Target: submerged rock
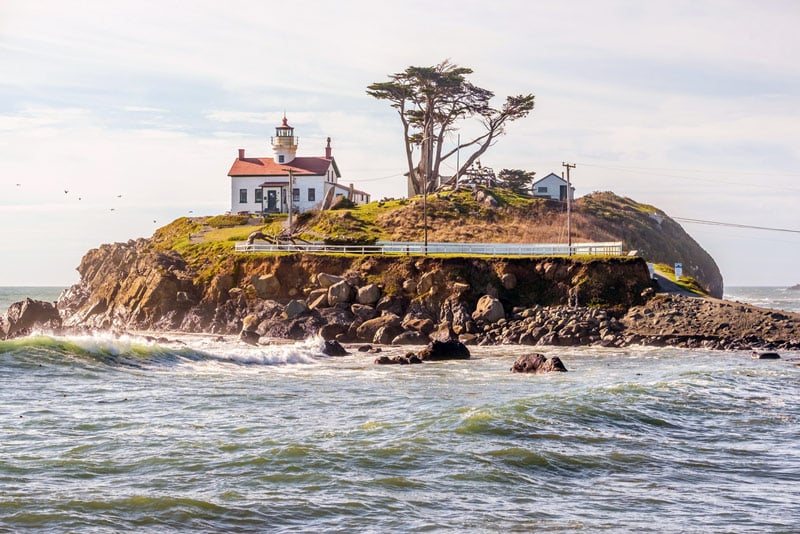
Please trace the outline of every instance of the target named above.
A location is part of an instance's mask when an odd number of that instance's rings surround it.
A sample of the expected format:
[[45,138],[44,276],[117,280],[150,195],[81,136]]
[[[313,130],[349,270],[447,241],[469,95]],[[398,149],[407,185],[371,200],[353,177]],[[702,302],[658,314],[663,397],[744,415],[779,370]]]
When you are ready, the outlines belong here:
[[256,331],[252,330],[242,330],[240,334],[240,340],[248,344],[253,345],[257,345],[260,337]]
[[378,365],[397,365],[420,364],[424,362],[416,355],[412,353],[409,353],[404,356],[396,356],[394,357],[382,356],[375,359],[374,363]]
[[456,340],[440,341],[434,340],[425,348],[419,352],[418,357],[424,361],[436,361],[458,359],[470,359],[470,351],[464,344]]
[[331,356],[344,356],[349,354],[345,348],[336,340],[325,340],[323,350],[322,348],[322,353]]
[[775,352],[761,352],[753,351],[751,355],[753,359],[770,359],[768,360],[780,359],[780,355]]
[[547,359],[543,354],[537,353],[532,353],[518,357],[512,366],[511,371],[515,373],[527,373],[542,374],[550,372],[567,372],[566,368],[557,356]]

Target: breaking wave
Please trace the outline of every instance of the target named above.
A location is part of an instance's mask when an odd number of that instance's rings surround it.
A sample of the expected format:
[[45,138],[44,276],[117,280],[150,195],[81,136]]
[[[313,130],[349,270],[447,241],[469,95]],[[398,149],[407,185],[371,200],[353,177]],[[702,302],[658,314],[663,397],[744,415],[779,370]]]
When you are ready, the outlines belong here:
[[293,343],[282,343],[252,346],[243,344],[235,339],[190,337],[167,340],[160,337],[157,342],[151,338],[132,335],[119,336],[109,333],[100,333],[92,335],[60,336],[37,333],[30,336],[0,342],[0,360],[5,365],[11,364],[36,366],[44,364],[83,365],[98,365],[125,368],[152,369],[208,363],[248,366],[268,366],[298,364],[314,364],[328,357],[321,352],[324,345],[322,338],[314,337]]

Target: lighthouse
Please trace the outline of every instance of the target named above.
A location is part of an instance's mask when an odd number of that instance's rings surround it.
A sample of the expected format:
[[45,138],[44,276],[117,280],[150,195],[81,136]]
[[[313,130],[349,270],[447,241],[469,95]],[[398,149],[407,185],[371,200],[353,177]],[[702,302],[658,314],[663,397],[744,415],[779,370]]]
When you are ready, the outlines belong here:
[[274,155],[274,161],[279,164],[286,164],[295,159],[298,145],[298,140],[294,135],[294,128],[288,124],[286,116],[284,114],[281,125],[277,126],[275,132],[275,136],[271,138],[271,142]]
[[303,212],[314,209],[327,209],[338,196],[344,196],[357,204],[369,203],[370,195],[339,183],[341,176],[337,163],[332,154],[331,138],[327,137],[323,156],[297,156],[298,140],[284,113],[282,121],[275,129],[275,135],[269,140],[275,157],[247,157],[244,148],[240,148],[228,174],[230,178],[231,213],[256,213],[262,215],[293,212]]

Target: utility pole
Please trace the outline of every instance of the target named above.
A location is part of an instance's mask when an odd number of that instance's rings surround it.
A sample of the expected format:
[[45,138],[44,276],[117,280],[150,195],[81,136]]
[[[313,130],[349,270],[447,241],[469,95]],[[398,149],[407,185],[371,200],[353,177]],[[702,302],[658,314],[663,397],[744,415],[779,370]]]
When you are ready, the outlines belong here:
[[293,217],[293,184],[294,182],[293,177],[293,173],[291,169],[289,169],[289,180],[288,203],[288,229],[290,233],[292,231]]
[[568,252],[569,255],[572,255],[572,247],[571,224],[571,193],[570,170],[571,168],[575,168],[577,166],[574,164],[570,164],[562,161],[562,166],[566,167],[566,172],[567,190],[566,194],[567,208],[567,220]]

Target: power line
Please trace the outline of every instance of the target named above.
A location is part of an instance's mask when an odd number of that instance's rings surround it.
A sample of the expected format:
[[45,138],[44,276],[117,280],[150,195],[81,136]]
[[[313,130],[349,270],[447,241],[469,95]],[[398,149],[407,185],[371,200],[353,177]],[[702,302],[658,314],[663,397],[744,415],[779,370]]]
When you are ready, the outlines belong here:
[[705,174],[731,174],[750,175],[761,176],[767,174],[771,176],[800,176],[800,173],[778,173],[772,172],[766,173],[763,171],[735,171],[725,170],[703,169],[660,168],[656,167],[626,166],[619,165],[611,166],[587,163],[581,163],[582,166],[587,166],[612,169],[622,169],[660,171],[702,173]]
[[800,234],[800,230],[780,228],[756,226],[733,223],[728,223],[715,221],[711,221],[678,217],[672,217],[673,220],[681,222],[700,224],[719,226],[738,228],[755,229],[762,230],[783,232]]
[[[725,180],[710,178],[703,178],[695,176],[690,176],[662,173],[664,172],[648,172],[648,168],[642,167],[608,166],[581,163],[581,165],[635,174],[641,174],[653,176],[660,176],[695,182],[705,182],[717,184],[735,185],[746,187],[754,187],[754,183],[748,183]],[[785,186],[776,186],[774,185],[769,188],[774,189],[795,192],[800,190],[800,188]],[[684,171],[680,169],[670,169],[674,172],[697,172],[720,173],[725,173],[725,171]],[[731,172],[727,174],[746,174],[763,176],[768,173],[741,173]],[[784,176],[800,176],[800,174],[793,174],[789,173]],[[778,175],[769,173],[773,177]],[[657,169],[649,169],[652,171]]]
[[384,180],[403,176],[403,173],[397,173],[395,174],[389,175],[381,177],[372,178],[358,179],[353,179],[354,182],[370,182]]

